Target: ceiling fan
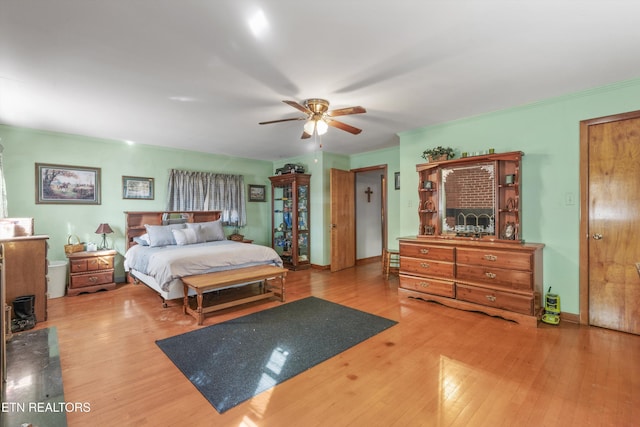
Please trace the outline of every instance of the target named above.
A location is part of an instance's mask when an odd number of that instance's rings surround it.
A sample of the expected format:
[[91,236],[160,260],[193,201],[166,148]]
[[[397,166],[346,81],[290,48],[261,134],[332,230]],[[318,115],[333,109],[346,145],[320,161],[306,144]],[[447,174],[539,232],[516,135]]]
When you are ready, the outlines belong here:
[[306,116],[302,117],[284,119],[262,122],[258,123],[262,125],[290,121],[304,120],[306,121],[302,135],[302,139],[310,138],[314,133],[321,135],[327,132],[328,125],[356,135],[362,132],[362,130],[342,122],[333,119],[333,117],[346,115],[366,113],[365,108],[358,106],[350,107],[329,111],[329,100],[312,98],[305,100],[302,104],[295,101],[283,100],[283,102],[297,109],[306,114]]

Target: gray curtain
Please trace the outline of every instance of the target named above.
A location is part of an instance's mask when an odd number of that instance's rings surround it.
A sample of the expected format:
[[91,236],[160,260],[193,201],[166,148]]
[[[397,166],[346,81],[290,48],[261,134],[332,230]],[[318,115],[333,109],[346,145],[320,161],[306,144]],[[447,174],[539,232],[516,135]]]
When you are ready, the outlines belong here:
[[177,211],[190,210],[194,211],[213,210],[220,210],[222,214],[221,218],[225,224],[245,226],[246,222],[244,179],[243,175],[236,175],[178,170],[172,169],[170,173],[168,188],[168,200],[167,209]]
[[4,147],[0,143],[0,218],[6,218],[8,215],[7,199],[6,192],[6,186],[4,178],[3,161],[3,151]]

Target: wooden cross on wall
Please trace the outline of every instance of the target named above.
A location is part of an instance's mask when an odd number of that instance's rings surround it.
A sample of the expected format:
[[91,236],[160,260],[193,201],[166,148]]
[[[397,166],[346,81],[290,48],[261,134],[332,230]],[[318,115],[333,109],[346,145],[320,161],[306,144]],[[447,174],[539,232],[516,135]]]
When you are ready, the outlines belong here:
[[371,194],[373,194],[373,192],[370,187],[367,187],[367,191],[366,189],[365,192],[367,195],[367,201],[370,202],[371,200]]

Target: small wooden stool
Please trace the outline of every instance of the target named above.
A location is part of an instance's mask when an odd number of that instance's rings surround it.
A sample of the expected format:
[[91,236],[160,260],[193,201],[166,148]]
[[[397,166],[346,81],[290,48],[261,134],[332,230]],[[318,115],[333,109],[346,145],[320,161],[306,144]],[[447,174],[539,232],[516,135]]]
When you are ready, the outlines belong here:
[[388,280],[389,275],[392,271],[395,273],[399,272],[400,262],[399,251],[392,249],[386,249],[383,256],[383,274]]

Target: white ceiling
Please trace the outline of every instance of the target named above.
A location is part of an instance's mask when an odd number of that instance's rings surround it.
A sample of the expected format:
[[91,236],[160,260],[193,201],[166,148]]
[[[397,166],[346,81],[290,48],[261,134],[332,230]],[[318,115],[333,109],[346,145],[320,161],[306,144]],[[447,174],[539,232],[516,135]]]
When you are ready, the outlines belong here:
[[[361,105],[368,110],[367,114],[341,117],[342,121],[364,130],[357,136],[332,128],[321,139],[325,151],[348,154],[369,151],[398,144],[398,132],[519,105],[640,76],[640,1],[540,0],[536,1],[448,0],[325,0],[321,2],[305,0],[0,0],[0,124],[268,160],[300,155],[317,147],[313,139],[301,140],[302,120],[261,126],[257,122],[300,116],[298,111],[280,101],[319,97],[329,99],[332,109]],[[263,15],[263,28],[254,34],[250,22]]]

